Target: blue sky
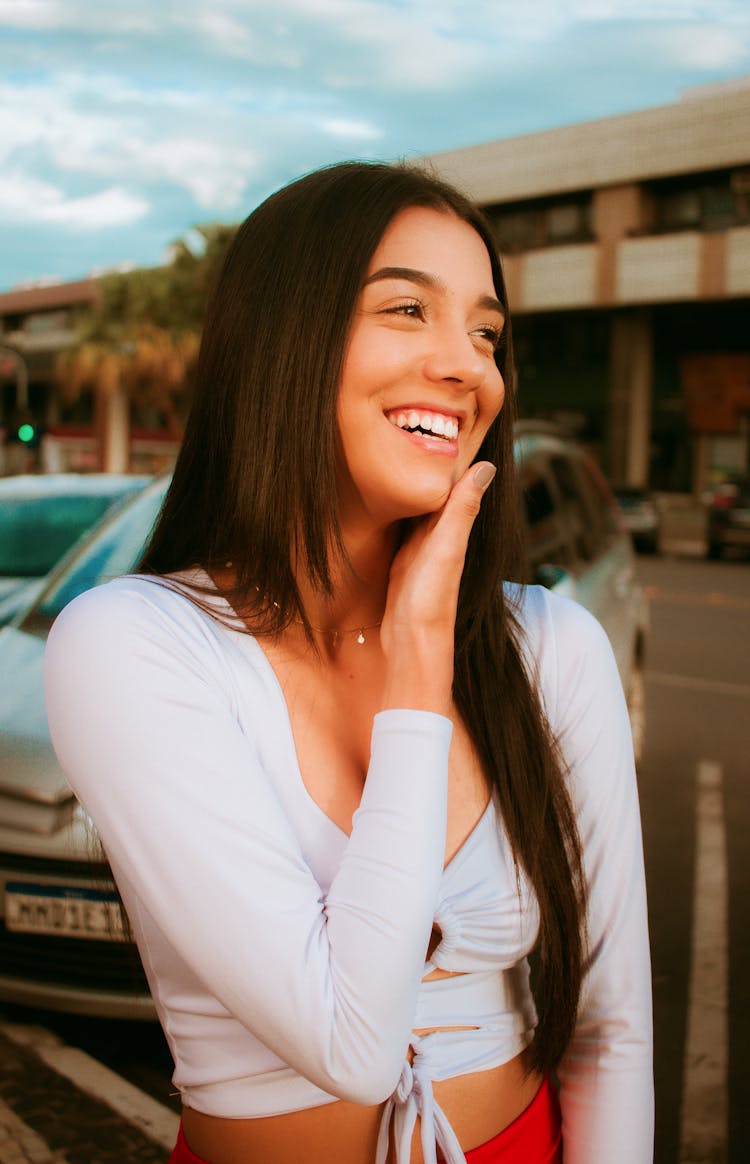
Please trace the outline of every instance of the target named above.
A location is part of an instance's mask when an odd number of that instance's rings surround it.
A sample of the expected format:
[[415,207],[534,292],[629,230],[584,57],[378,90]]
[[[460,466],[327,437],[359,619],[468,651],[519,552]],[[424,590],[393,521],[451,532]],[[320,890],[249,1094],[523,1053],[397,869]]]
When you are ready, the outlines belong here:
[[0,291],[33,280],[70,279],[122,265],[153,265],[163,261],[170,243],[200,223],[240,221],[274,187],[316,166],[345,158],[411,157],[669,103],[687,89],[750,75],[750,4],[745,0],[327,0],[47,0],[0,0]]

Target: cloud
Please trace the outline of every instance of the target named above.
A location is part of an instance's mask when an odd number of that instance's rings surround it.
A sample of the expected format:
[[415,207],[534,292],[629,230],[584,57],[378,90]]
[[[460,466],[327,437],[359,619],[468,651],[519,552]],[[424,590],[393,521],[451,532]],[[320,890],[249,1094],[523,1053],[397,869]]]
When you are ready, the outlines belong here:
[[127,5],[102,4],[100,0],[0,0],[0,213],[9,222],[39,223],[39,231],[2,231],[2,279],[9,277],[11,253],[30,255],[29,264],[47,263],[48,239],[57,239],[68,264],[108,265],[109,256],[157,262],[165,244],[197,221],[234,220],[277,186],[310,169],[351,156],[411,157],[672,101],[686,88],[750,71],[750,8],[745,0],[487,0],[272,0],[164,0],[129,0]]
[[185,112],[190,100],[182,94],[138,93],[118,86],[117,78],[67,75],[53,80],[54,106],[51,102],[49,84],[0,85],[0,162],[17,167],[31,164],[36,172],[47,167],[61,176],[67,173],[113,180],[119,184],[149,186],[170,182],[187,190],[199,206],[217,211],[234,208],[240,201],[257,161],[254,153],[223,132],[218,109],[215,132],[210,133],[210,119],[203,117],[199,132],[191,134]]
[[666,65],[709,71],[728,70],[741,67],[748,54],[748,36],[742,37],[733,29],[718,27],[712,23],[704,25],[694,25],[660,31],[655,38]]
[[322,131],[336,138],[366,142],[381,139],[384,135],[383,129],[368,121],[340,118],[333,118],[322,121],[321,125]]
[[0,0],[0,24],[22,28],[39,28],[56,27],[62,22],[64,15],[60,0]]
[[85,196],[67,197],[63,191],[52,184],[18,173],[0,175],[0,215],[9,222],[24,223],[53,223],[81,230],[92,231],[103,228],[132,225],[148,212],[148,205],[144,199],[118,187],[114,187]]

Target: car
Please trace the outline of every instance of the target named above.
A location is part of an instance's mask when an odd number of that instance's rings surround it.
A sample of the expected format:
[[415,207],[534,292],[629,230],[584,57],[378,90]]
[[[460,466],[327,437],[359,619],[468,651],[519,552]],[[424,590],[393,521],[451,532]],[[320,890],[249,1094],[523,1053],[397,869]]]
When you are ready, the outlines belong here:
[[541,583],[579,602],[597,617],[610,639],[628,704],[636,759],[641,760],[645,739],[644,664],[649,625],[648,603],[638,579],[633,545],[612,490],[594,458],[580,442],[555,425],[536,421],[516,425],[516,463],[524,514],[526,542],[527,581]]
[[[0,658],[13,680],[0,697],[0,1001],[115,1018],[152,1020],[155,1016],[144,973],[121,917],[116,891],[92,824],[68,787],[52,750],[44,712],[41,668],[46,636],[56,616],[78,593],[134,568],[163,501],[169,478],[159,478],[101,523],[48,579],[40,596],[18,624],[0,630]],[[634,553],[611,492],[597,466],[573,440],[541,427],[521,424],[516,445],[518,473],[526,525],[527,578],[575,598],[597,614],[610,637],[633,713],[634,741],[642,726],[641,672],[646,630],[642,595],[636,579]]]
[[644,487],[628,486],[619,486],[614,488],[614,495],[621,510],[624,527],[630,532],[636,550],[643,553],[658,554],[660,550],[661,536],[661,516],[656,503],[649,489]]
[[60,473],[44,475],[25,474],[0,479],[0,627],[11,621],[41,589],[44,577],[71,546],[111,507],[144,487],[153,478],[149,476],[103,473]]
[[731,475],[709,492],[705,499],[707,507],[706,551],[708,557],[712,559],[720,559],[726,549],[742,549],[746,550],[750,548],[750,475],[739,475]]

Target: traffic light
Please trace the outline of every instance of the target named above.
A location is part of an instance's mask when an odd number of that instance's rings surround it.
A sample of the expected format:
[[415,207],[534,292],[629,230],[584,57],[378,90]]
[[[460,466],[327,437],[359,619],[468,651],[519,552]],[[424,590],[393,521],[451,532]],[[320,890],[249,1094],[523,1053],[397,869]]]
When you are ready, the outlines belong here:
[[21,414],[13,419],[7,430],[9,442],[19,444],[29,449],[36,449],[41,439],[42,433],[42,427],[28,414]]

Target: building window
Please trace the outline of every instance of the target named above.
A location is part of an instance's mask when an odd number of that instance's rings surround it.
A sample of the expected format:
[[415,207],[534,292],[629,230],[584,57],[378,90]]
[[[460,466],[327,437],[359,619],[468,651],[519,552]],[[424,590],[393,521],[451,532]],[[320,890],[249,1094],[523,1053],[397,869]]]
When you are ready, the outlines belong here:
[[728,171],[654,183],[650,188],[653,196],[655,228],[657,232],[669,233],[684,230],[697,230],[704,231],[723,230],[750,222],[750,178],[746,169],[732,173]]
[[592,200],[590,192],[585,192],[560,199],[548,199],[520,204],[507,204],[486,208],[494,229],[499,249],[502,253],[511,254],[538,248],[591,241],[593,237],[591,208]]

